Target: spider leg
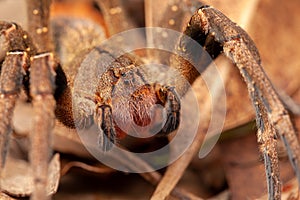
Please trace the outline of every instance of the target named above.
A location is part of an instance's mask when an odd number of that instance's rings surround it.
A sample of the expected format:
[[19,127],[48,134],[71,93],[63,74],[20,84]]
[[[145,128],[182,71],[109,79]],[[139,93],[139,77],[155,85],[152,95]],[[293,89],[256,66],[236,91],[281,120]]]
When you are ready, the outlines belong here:
[[[297,176],[299,183],[300,181],[300,156],[300,146],[293,126],[289,116],[262,67],[260,57],[258,51],[253,42],[246,32],[230,20],[218,10],[207,6],[204,6],[197,11],[192,17],[186,29],[185,33],[198,41],[201,45],[206,47],[207,52],[213,57],[215,57],[222,52],[236,65],[247,84],[250,97],[253,89],[255,90],[259,89],[259,93],[263,100],[254,101],[257,99],[254,95],[252,99],[254,105],[258,102],[260,107],[259,111],[265,112],[266,111],[268,115],[268,119],[263,119],[264,124],[269,124],[272,130],[274,128],[276,132],[284,143],[286,147],[290,161]],[[275,155],[273,162],[265,161],[267,169],[273,168],[277,172],[276,166],[267,166],[276,164],[278,161]],[[272,187],[279,186],[275,181],[280,180],[276,177]],[[272,143],[276,140],[268,140],[266,137],[264,140]],[[269,135],[272,131],[267,134],[268,138],[273,137]],[[274,193],[275,197],[277,197],[276,191]],[[258,112],[256,116],[260,116]],[[265,135],[264,132],[260,135]],[[279,191],[279,188],[275,189]]]
[[157,95],[160,100],[164,103],[166,108],[167,108],[167,119],[164,125],[159,134],[162,135],[166,135],[177,129],[179,125],[180,119],[180,99],[175,90],[173,87],[169,87],[165,86],[167,87],[161,87],[158,92]]
[[51,38],[49,32],[50,34],[49,25],[50,8],[51,2],[53,0],[27,0],[27,11],[28,25],[28,29],[34,44],[36,46],[37,50],[38,53],[49,52],[54,49],[53,48]]
[[24,31],[16,24],[5,22],[0,22],[0,63],[2,63],[1,69],[0,82],[0,119],[1,117],[0,126],[0,171],[4,167],[6,155],[7,150],[9,141],[9,137],[11,130],[11,123],[13,112],[14,107],[19,94],[22,83],[23,77],[27,72],[29,61],[28,55],[32,54],[34,52],[34,48],[31,43],[30,39],[27,37],[27,33]]
[[4,167],[5,161],[9,140],[9,136],[11,132],[11,125],[13,110],[20,91],[22,85],[23,75],[24,69],[22,68],[28,66],[28,58],[26,52],[8,52],[6,57],[3,63],[1,68],[0,85],[0,135],[0,153],[1,151],[0,160],[0,171]]
[[240,38],[241,39],[229,41],[224,44],[224,52],[227,56],[233,60],[241,72],[242,76],[245,76],[243,70],[247,72],[251,78],[251,82],[256,83],[262,94],[262,95],[266,101],[262,102],[268,113],[268,117],[272,126],[273,126],[278,134],[285,145],[287,150],[290,161],[292,165],[297,176],[299,183],[300,181],[300,149],[299,142],[295,130],[293,126],[289,115],[267,76],[264,71],[259,60],[254,59],[250,61],[246,60],[247,58],[251,58],[251,56],[255,55],[254,49],[247,42]]
[[34,119],[30,139],[31,144],[30,153],[30,161],[33,172],[33,182],[34,188],[30,199],[40,199],[38,200],[48,199],[47,194],[48,164],[50,155],[51,133],[54,123],[55,115],[54,117],[55,101],[53,95],[54,94],[55,80],[55,70],[57,66],[56,62],[52,53],[53,48],[51,42],[51,38],[49,32],[49,20],[51,0],[27,0],[27,10],[29,25],[29,31],[31,34],[34,44],[37,48],[37,54],[36,54],[30,58],[31,63],[30,76],[30,93],[34,110]]
[[256,110],[256,121],[258,130],[257,135],[257,140],[260,146],[260,150],[263,155],[264,162],[266,175],[267,179],[267,184],[269,199],[281,199],[281,183],[279,179],[279,169],[277,147],[277,139],[276,132],[274,128],[270,123],[270,122],[266,108],[263,105],[264,100],[257,86],[252,84],[251,79],[245,71],[245,78],[249,80],[247,83],[248,85],[250,95],[254,106]]
[[134,28],[135,28],[133,23],[129,20],[130,18],[124,8],[124,3],[120,0],[96,0],[97,3],[101,9],[104,18],[109,31],[109,34],[112,35]]
[[55,101],[53,96],[54,86],[54,81],[55,73],[54,69],[56,65],[53,60],[53,54],[49,53],[44,53],[31,58],[30,93],[31,95],[35,118],[34,116],[33,126],[30,137],[31,144],[30,155],[31,166],[33,171],[34,190],[31,199],[47,199],[46,194],[47,196],[46,190],[48,175],[48,163],[50,155],[51,133],[54,123],[55,116],[54,115]]
[[97,120],[95,121],[98,126],[98,129],[103,131],[104,134],[99,134],[99,145],[102,146],[103,151],[107,151],[111,149],[112,147],[116,142],[116,131],[114,127],[112,115],[112,110],[111,106],[107,105],[102,105],[97,107],[95,119]]

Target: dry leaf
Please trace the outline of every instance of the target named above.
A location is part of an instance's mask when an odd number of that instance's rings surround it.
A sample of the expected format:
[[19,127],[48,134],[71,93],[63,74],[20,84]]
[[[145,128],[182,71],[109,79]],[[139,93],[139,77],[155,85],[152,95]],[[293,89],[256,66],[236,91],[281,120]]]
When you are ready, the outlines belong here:
[[90,172],[97,173],[111,173],[117,171],[105,166],[95,166],[86,164],[82,162],[74,161],[72,161],[67,163],[62,167],[61,174],[62,176],[66,174],[72,168],[77,167],[75,168],[80,168]]
[[0,193],[0,200],[15,200],[15,199],[1,192]]
[[[28,196],[33,192],[33,187],[32,172],[29,163],[25,161],[19,159],[15,159],[11,157],[8,157],[6,163],[1,179],[1,190],[6,193],[13,196],[19,197],[23,197]],[[47,189],[48,194],[51,195],[55,194],[57,190],[60,177],[60,167],[59,154],[55,154],[49,165],[48,181],[49,181]]]

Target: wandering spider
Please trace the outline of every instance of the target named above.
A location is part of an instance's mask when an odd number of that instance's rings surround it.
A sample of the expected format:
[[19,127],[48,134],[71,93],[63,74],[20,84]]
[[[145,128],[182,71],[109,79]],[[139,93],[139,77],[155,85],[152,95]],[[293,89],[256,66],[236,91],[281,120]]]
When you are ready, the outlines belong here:
[[[73,59],[64,56],[64,43],[55,37],[64,33],[63,30],[59,30],[60,23],[74,23],[67,20],[57,22],[53,27],[54,38],[52,38],[49,21],[51,0],[27,0],[28,10],[29,28],[27,33],[16,23],[0,22],[0,60],[1,64],[0,91],[0,107],[1,111],[0,132],[1,139],[0,144],[1,155],[0,169],[4,167],[8,141],[11,130],[11,122],[13,110],[23,84],[29,100],[33,105],[35,116],[32,130],[30,158],[35,175],[34,180],[35,189],[32,195],[32,199],[47,199],[45,188],[47,181],[47,171],[50,137],[54,122],[55,116],[70,128],[86,128],[96,123],[103,135],[99,145],[107,152],[123,133],[115,124],[112,113],[112,92],[115,84],[131,77],[133,84],[143,84],[140,88],[132,94],[131,105],[131,116],[136,124],[141,125],[149,123],[149,108],[155,104],[160,104],[166,108],[167,112],[166,123],[161,127],[160,135],[167,135],[178,128],[180,120],[180,101],[179,96],[185,93],[184,87],[172,85],[146,84],[147,71],[138,69],[142,62],[136,55],[125,54],[120,57],[115,57],[110,47],[98,46],[104,38],[92,38],[97,36],[96,27],[89,31],[77,29],[82,34],[88,34],[92,41],[85,46],[80,44]],[[215,59],[221,52],[236,65],[247,85],[248,91],[256,111],[256,118],[258,130],[258,140],[265,164],[268,187],[268,194],[270,199],[280,199],[281,185],[279,178],[278,159],[276,148],[276,141],[277,135],[282,140],[287,150],[290,161],[300,183],[300,174],[299,163],[300,147],[292,124],[289,116],[262,67],[259,53],[248,34],[219,11],[209,6],[202,6],[193,14],[183,33],[196,41]],[[74,78],[77,74],[77,69],[82,62],[86,54],[96,50],[101,58],[109,57],[114,60],[104,71],[102,76],[95,82],[88,83],[98,86],[95,93],[82,93],[82,91],[74,91],[73,86]],[[115,8],[121,8],[119,1],[97,0],[97,4],[103,13],[108,26],[108,35],[112,35],[132,27],[126,22],[126,14]],[[200,74],[194,67],[179,55],[188,55],[193,53],[189,43],[182,37],[175,43],[177,55],[170,56],[172,66],[180,72],[192,84]],[[179,10],[176,17],[180,17],[183,11]],[[171,7],[177,11],[178,8],[175,4]],[[118,112],[122,112],[122,108]]]

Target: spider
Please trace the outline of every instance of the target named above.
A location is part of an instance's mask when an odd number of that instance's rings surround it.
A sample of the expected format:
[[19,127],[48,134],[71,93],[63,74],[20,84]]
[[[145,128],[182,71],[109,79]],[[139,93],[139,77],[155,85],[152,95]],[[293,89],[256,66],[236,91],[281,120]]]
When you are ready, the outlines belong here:
[[[50,148],[49,140],[55,116],[68,127],[84,129],[96,124],[102,139],[98,143],[104,151],[109,151],[119,138],[124,134],[115,123],[112,113],[112,92],[116,83],[121,82],[142,85],[132,94],[129,104],[132,119],[137,124],[142,126],[149,123],[149,110],[152,105],[159,104],[165,107],[167,111],[166,120],[158,134],[167,135],[177,129],[180,123],[180,95],[186,93],[180,86],[153,84],[147,84],[147,72],[138,68],[144,62],[135,55],[125,54],[116,58],[112,48],[98,45],[103,38],[94,38],[98,30],[94,29],[88,31],[77,29],[82,35],[87,34],[91,41],[92,47],[81,45],[75,50],[78,54],[71,59],[64,56],[64,42],[57,40],[56,36],[65,33],[59,27],[72,22],[67,20],[58,22],[53,27],[54,38],[52,38],[49,19],[51,0],[27,0],[28,7],[29,31],[24,31],[18,24],[0,21],[0,61],[1,65],[0,88],[0,134],[1,138],[0,143],[1,156],[0,169],[4,167],[9,135],[12,129],[11,124],[13,110],[23,85],[29,100],[33,105],[35,116],[32,130],[31,141],[30,159],[34,174],[34,190],[31,199],[47,199],[45,188],[47,180],[47,170]],[[287,150],[290,161],[300,183],[300,146],[289,116],[272,85],[262,68],[259,53],[253,42],[246,32],[219,11],[209,6],[202,5],[193,14],[183,33],[197,42],[215,59],[221,52],[230,59],[236,66],[247,85],[248,91],[256,111],[256,119],[258,130],[257,137],[264,160],[268,185],[268,191],[269,199],[280,199],[281,185],[279,178],[278,159],[276,148],[276,141],[278,136],[282,140]],[[83,82],[83,88],[87,85],[91,84],[96,86],[96,91],[92,93],[88,91],[77,91],[73,89],[74,80],[75,76],[80,76],[77,71],[78,67],[84,62],[85,55],[93,50],[101,60],[110,59],[114,61],[108,66],[104,67],[102,76],[95,80],[88,80],[89,83]],[[170,57],[170,64],[182,73],[191,84],[200,74],[192,65],[184,60],[181,55],[189,55],[193,53],[189,43],[181,37],[176,44],[175,50],[177,54]],[[98,1],[97,2],[109,25],[107,34],[112,35],[121,31],[131,26],[116,22],[126,21],[126,15],[119,10],[121,3],[117,1]],[[121,107],[118,112],[123,112]]]

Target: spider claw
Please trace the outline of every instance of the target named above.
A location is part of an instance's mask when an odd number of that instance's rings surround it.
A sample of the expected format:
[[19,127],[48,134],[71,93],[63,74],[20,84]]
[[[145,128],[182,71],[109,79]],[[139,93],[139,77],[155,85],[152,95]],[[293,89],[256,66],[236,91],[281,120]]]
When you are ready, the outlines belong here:
[[98,106],[96,122],[98,125],[99,130],[101,130],[103,131],[102,135],[99,136],[98,144],[101,146],[103,151],[106,152],[110,150],[116,142],[116,133],[113,122],[112,118],[112,114],[111,107],[108,105],[103,105],[99,107]]
[[99,145],[102,146],[102,150],[105,152],[106,152],[112,149],[113,145],[115,144],[116,138],[115,129],[111,127],[107,127],[108,126],[104,125],[105,127],[102,127],[103,133],[102,141],[100,138],[99,143]]
[[172,113],[168,113],[166,122],[164,126],[160,132],[159,135],[166,135],[172,132],[178,128],[180,120],[180,112],[170,112]]
[[158,135],[166,135],[172,132],[178,128],[180,121],[180,99],[175,90],[175,88],[171,87],[165,87],[164,89],[160,90],[162,92],[158,95],[160,95],[160,99],[165,96],[166,98],[165,106],[167,107],[167,118],[165,123]]

